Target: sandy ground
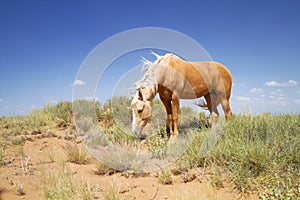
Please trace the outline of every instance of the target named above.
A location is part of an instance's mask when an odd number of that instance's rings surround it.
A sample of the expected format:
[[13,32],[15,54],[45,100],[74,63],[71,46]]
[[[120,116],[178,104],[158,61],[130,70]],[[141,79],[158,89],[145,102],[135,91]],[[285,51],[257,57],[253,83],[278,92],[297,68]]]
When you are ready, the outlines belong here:
[[[160,184],[158,177],[160,172],[154,172],[143,177],[135,177],[131,174],[127,172],[123,172],[101,175],[96,175],[97,165],[97,160],[90,158],[88,164],[75,164],[68,162],[65,150],[67,144],[71,143],[79,146],[79,148],[84,148],[80,142],[68,141],[68,137],[65,137],[64,131],[61,131],[54,136],[50,134],[23,135],[27,138],[22,146],[12,144],[9,139],[0,138],[2,144],[6,141],[6,147],[4,159],[4,165],[0,167],[0,199],[8,200],[19,199],[45,199],[42,185],[45,178],[52,174],[55,175],[62,169],[62,163],[65,163],[65,167],[69,168],[75,180],[88,183],[94,189],[95,199],[105,199],[105,194],[113,187],[117,188],[117,193],[124,199],[145,199],[149,200],[153,199],[225,199],[240,199],[240,195],[234,189],[234,185],[228,181],[225,181],[224,187],[218,188],[211,185],[209,173],[202,173],[204,169],[193,169],[197,176],[194,180],[187,182],[182,181],[186,178],[187,174],[172,175],[173,183],[169,185]],[[242,197],[242,199],[258,199],[255,194],[251,194],[246,197]]]

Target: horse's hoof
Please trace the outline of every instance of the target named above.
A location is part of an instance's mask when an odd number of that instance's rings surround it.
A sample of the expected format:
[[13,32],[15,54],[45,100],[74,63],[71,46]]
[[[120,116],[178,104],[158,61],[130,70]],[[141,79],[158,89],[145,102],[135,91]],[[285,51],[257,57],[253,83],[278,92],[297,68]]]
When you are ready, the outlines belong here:
[[169,142],[172,142],[176,140],[177,139],[177,135],[170,135]]

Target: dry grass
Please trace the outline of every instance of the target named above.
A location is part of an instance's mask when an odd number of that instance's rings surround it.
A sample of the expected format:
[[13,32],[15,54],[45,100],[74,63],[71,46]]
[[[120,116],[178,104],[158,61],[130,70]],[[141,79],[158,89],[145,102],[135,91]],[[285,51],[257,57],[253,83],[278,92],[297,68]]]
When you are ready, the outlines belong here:
[[[234,115],[232,119],[224,124],[221,135],[216,145],[204,159],[199,154],[202,143],[209,127],[205,117],[200,116],[199,127],[205,127],[197,130],[196,124],[187,119],[183,119],[181,126],[186,128],[187,135],[189,131],[194,131],[196,136],[192,144],[181,158],[176,162],[176,167],[182,171],[188,171],[196,167],[206,167],[207,171],[212,175],[211,183],[212,187],[222,187],[224,176],[234,184],[237,192],[246,193],[253,191],[257,191],[261,199],[271,199],[279,195],[283,199],[299,199],[300,194],[300,134],[300,114],[284,114],[280,115],[262,114],[257,116],[249,115]],[[72,116],[71,103],[63,102],[56,105],[49,105],[42,109],[33,111],[28,116],[18,117],[0,118],[0,134],[7,140],[7,144],[12,144],[22,147],[24,141],[21,136],[25,132],[43,131],[56,128],[73,127],[72,120]],[[123,132],[114,123],[110,108],[105,106],[96,110],[102,112],[97,114],[98,119],[102,119],[110,123],[109,130],[105,133],[109,142],[113,143],[134,145],[140,141],[130,135]],[[73,144],[67,144],[64,148],[70,162],[78,164],[85,164],[89,162],[89,157],[86,151]],[[164,156],[165,138],[161,138],[159,132],[154,137],[147,139],[148,143],[148,151],[153,153],[156,158],[160,158]],[[71,184],[64,175],[57,175],[51,187],[57,190],[77,187],[79,186],[61,187],[61,185]],[[0,165],[4,166],[5,146],[2,145],[0,151]],[[158,179],[167,180],[171,175],[167,172],[163,172]],[[109,170],[100,165],[97,170],[99,174],[105,173]],[[129,116],[129,111],[124,109],[117,113],[121,116]],[[134,155],[127,155],[129,162],[135,159]],[[21,148],[18,154],[24,155],[24,150]],[[102,141],[91,141],[96,145]],[[156,127],[157,131],[163,129],[162,127]],[[89,188],[89,186],[85,186],[82,188]],[[52,194],[56,192],[51,189]],[[194,128],[190,130],[190,125]],[[54,158],[49,158],[53,162]],[[82,106],[83,109],[88,106]]]
[[89,155],[85,149],[78,147],[78,145],[69,143],[68,143],[64,146],[64,150],[66,151],[68,159],[69,162],[77,164],[87,164],[89,161]]
[[[205,158],[199,157],[200,145],[205,135],[200,130],[197,135],[194,142],[190,147],[183,157],[178,160],[177,164],[182,169],[190,169],[196,166],[203,167],[207,163],[208,172],[212,174],[211,184],[216,187],[222,187],[224,175],[235,184],[235,189],[245,195],[257,187],[261,195],[266,197],[266,199],[271,198],[270,193],[268,188],[276,188],[277,193],[282,194],[282,199],[289,199],[291,195],[293,200],[299,198],[299,190],[297,185],[300,181],[300,145],[300,123],[300,115],[291,115],[287,114],[275,116],[270,114],[264,114],[259,116],[245,115],[233,116],[232,120],[225,123],[222,130],[223,132],[217,144]],[[269,178],[274,177],[274,173],[278,175],[276,180],[283,183],[278,186],[275,181],[271,182]],[[287,178],[287,174],[294,178],[291,180]],[[289,185],[289,188],[284,186]],[[258,184],[257,180],[260,180]]]
[[114,183],[110,185],[106,190],[104,195],[104,199],[107,200],[122,200],[122,199],[119,193],[119,188],[116,183]]
[[13,185],[15,191],[18,196],[22,196],[26,194],[26,192],[23,186],[23,184],[18,181],[19,182],[14,183],[14,187]]
[[73,174],[69,167],[63,162],[62,162],[61,166],[61,170],[57,173],[44,173],[41,178],[42,186],[43,192],[44,190],[45,199],[50,200],[54,200],[58,199],[62,200],[77,199],[90,200],[94,199],[95,193],[96,192],[98,188],[93,188],[89,183],[82,180],[81,181],[77,181],[73,175]]

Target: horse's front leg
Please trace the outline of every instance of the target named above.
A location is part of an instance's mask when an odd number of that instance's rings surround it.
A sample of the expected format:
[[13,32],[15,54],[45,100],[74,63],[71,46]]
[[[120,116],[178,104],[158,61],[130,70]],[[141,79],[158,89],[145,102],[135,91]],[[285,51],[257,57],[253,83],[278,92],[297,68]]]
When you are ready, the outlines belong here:
[[160,97],[166,109],[167,115],[167,124],[166,122],[167,128],[166,126],[167,130],[167,134],[173,135],[173,125],[172,108],[172,103],[170,97],[169,99],[164,97],[165,96],[160,95]]
[[172,126],[173,130],[173,134],[171,136],[170,134],[170,139],[172,139],[176,138],[179,132],[178,130],[178,126],[179,110],[179,100],[174,94],[172,97],[172,114],[173,128]]

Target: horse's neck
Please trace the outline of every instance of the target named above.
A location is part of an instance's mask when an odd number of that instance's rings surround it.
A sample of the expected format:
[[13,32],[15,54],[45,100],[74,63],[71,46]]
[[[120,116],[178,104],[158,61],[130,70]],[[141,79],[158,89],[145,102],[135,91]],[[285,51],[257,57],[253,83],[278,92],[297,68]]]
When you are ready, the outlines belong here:
[[146,94],[146,98],[148,101],[152,101],[155,97],[158,91],[158,83],[156,74],[154,75],[152,74],[147,77],[147,78],[143,80],[144,82],[145,83],[141,84],[145,86],[147,91]]
[[158,84],[157,83],[153,83],[150,87],[151,91],[151,95],[149,96],[148,100],[152,101],[155,97],[158,91]]

